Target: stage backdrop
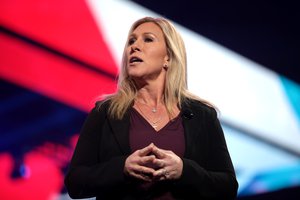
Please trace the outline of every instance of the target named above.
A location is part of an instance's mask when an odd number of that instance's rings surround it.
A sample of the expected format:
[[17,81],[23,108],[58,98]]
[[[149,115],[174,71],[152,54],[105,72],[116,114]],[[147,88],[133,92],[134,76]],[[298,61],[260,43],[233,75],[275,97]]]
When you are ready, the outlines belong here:
[[[87,114],[101,95],[114,92],[116,88],[116,78],[119,68],[123,49],[130,26],[135,20],[145,16],[159,16],[158,14],[129,1],[68,0],[29,0],[25,1],[11,0],[2,0],[0,4],[0,98],[0,199],[6,200],[23,199],[69,199],[63,184],[63,179],[76,143],[81,126]],[[186,45],[188,57],[188,85],[190,90],[201,97],[210,101],[220,109],[220,118],[239,182],[239,197],[249,196],[269,192],[300,185],[300,85],[256,63],[178,24],[173,22],[182,35]]]

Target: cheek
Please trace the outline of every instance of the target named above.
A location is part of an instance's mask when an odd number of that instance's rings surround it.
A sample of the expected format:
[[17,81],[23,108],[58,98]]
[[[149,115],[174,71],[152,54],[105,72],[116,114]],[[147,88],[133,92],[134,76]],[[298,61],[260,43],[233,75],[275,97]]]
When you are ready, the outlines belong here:
[[163,62],[166,55],[167,55],[165,50],[163,49],[156,49],[152,51],[151,52],[152,58],[154,58],[156,62]]
[[125,50],[125,57],[126,61],[127,59],[130,55],[130,51],[131,51],[129,47]]

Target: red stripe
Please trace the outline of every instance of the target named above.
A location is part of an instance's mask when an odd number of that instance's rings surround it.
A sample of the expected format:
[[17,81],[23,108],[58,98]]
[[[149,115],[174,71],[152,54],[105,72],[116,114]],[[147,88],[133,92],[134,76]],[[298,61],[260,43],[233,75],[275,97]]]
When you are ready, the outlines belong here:
[[65,59],[40,50],[39,48],[29,45],[21,41],[0,33],[0,42],[1,40],[0,51],[1,58],[0,65],[0,77],[6,80],[35,91],[54,99],[70,105],[85,111],[89,111],[94,104],[94,101],[100,94],[111,93],[115,91],[116,85],[114,81],[100,74],[98,74],[88,69],[84,68]]
[[112,74],[116,74],[118,70],[117,66],[105,41],[102,35],[101,30],[97,25],[92,16],[89,9],[84,0],[50,0],[28,0],[24,1],[16,0],[1,0],[0,13],[0,20],[2,24],[8,28],[24,35],[57,50],[97,67]]

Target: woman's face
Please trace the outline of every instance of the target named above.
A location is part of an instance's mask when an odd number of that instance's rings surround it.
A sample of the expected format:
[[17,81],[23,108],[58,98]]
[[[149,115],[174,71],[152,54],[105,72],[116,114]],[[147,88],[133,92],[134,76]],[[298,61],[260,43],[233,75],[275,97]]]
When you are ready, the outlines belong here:
[[134,78],[143,79],[154,80],[161,75],[165,70],[163,65],[168,64],[168,58],[166,45],[162,30],[154,23],[150,22],[146,22],[138,26],[132,33],[129,37],[126,51],[127,55],[127,71],[128,75]]

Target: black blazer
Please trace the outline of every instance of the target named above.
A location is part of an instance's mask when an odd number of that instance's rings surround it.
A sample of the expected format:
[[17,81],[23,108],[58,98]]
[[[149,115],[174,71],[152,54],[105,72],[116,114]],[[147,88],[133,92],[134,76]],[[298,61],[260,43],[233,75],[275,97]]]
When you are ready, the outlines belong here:
[[65,185],[71,198],[84,198],[96,196],[99,199],[151,199],[152,193],[158,192],[166,187],[170,190],[176,199],[235,199],[237,193],[238,185],[230,156],[228,152],[223,132],[215,110],[197,101],[187,101],[182,105],[181,114],[185,133],[186,147],[183,159],[183,172],[180,180],[162,182],[155,190],[147,194],[143,194],[136,189],[137,181],[124,176],[123,169],[126,158],[131,154],[129,143],[129,127],[130,125],[129,112],[127,112],[122,120],[111,119],[107,114],[108,103],[105,103],[100,109],[94,108],[89,114],[82,128],[79,139],[72,158],[69,169],[65,177]]

